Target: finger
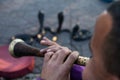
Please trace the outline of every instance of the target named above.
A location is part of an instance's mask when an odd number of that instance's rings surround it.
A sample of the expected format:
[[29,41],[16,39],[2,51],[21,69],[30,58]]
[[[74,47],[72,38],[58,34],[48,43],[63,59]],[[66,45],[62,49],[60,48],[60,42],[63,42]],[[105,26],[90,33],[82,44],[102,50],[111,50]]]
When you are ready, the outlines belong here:
[[54,53],[51,58],[50,61],[51,62],[55,62],[57,60],[58,56],[58,54]]
[[54,53],[52,52],[48,52],[47,54],[46,52],[44,59],[44,63],[47,63],[50,59]]
[[64,65],[67,67],[65,68],[69,68],[69,70],[77,59],[79,55],[80,54],[76,51],[73,51],[68,57],[64,63]]
[[51,47],[46,51],[48,52],[52,52],[56,53],[59,49],[62,49],[62,47],[56,46],[52,47]]
[[[52,45],[54,46],[50,46],[46,48],[40,50],[40,53],[45,53],[49,51],[50,53],[50,50],[56,48],[56,45]],[[51,52],[53,52],[52,50]]]
[[42,54],[46,53],[49,48],[43,48],[45,49],[41,49],[40,52],[40,53],[44,53]]
[[45,37],[44,36],[40,43],[43,45],[49,46],[56,45],[58,44],[54,42]]
[[63,47],[58,51],[56,52],[58,55],[57,61],[60,63],[64,63],[64,62],[67,57],[71,52],[72,51],[67,48],[67,47]]

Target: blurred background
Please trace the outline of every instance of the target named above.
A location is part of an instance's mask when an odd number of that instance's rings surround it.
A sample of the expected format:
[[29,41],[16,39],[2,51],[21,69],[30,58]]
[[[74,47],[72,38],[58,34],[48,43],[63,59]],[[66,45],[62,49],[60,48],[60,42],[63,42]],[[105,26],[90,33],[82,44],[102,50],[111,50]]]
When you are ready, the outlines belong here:
[[[57,29],[58,25],[58,21],[57,16],[59,12],[63,12],[64,16],[64,21],[62,27],[62,29],[67,29],[71,32],[76,24],[80,26],[78,27],[81,29],[85,29],[91,32],[91,34],[93,33],[94,29],[95,22],[99,14],[104,10],[111,4],[109,3],[104,2],[101,0],[0,0],[0,46],[2,46],[8,44],[9,44],[11,37],[18,34],[25,34],[23,33],[30,34],[36,34],[39,30],[40,25],[39,23],[38,16],[38,12],[41,11],[43,12],[45,16],[44,21],[44,27],[48,27],[53,29]],[[57,41],[58,43],[64,46],[66,46],[73,50],[76,50],[80,52],[80,55],[89,57],[91,55],[88,47],[90,39],[82,41],[78,41],[72,40],[72,46],[70,43],[70,35],[65,35],[61,33]],[[33,78],[31,79],[28,77],[35,77],[39,75],[41,70],[42,60],[42,58],[35,57],[35,65],[34,69],[32,73],[20,78],[20,80],[33,80]],[[40,48],[41,48],[41,44],[37,43],[34,42],[33,46]],[[16,80],[15,78],[14,80]]]

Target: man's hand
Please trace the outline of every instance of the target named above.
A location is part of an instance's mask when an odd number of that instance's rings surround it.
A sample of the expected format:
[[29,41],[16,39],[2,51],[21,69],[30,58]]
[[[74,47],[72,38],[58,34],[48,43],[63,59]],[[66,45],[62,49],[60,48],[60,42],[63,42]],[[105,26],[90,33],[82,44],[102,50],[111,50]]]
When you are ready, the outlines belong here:
[[75,51],[73,52],[66,47],[63,47],[56,43],[49,40],[50,39],[44,38],[43,39],[41,42],[41,44],[48,46],[50,47],[41,50],[41,52],[46,52],[45,54],[43,66],[41,74],[41,78],[45,79],[46,80],[70,80],[70,74],[69,76],[70,70],[71,68],[74,62],[75,62],[79,55],[79,53]]
[[40,43],[43,45],[48,46],[50,46],[44,49],[41,49],[40,52],[42,53],[46,53],[47,51],[51,51],[52,49],[52,52],[54,48],[56,50],[54,50],[55,52],[58,48],[62,48],[62,46],[61,46],[55,42],[52,41],[45,37],[44,36]]
[[77,59],[79,54],[77,53],[79,52],[72,52],[71,54],[69,50],[65,48],[62,48],[60,49],[55,52],[48,52],[45,54],[43,68],[42,67],[41,78],[42,78],[46,80],[70,80],[69,74],[70,72],[70,70],[73,64],[76,60]]

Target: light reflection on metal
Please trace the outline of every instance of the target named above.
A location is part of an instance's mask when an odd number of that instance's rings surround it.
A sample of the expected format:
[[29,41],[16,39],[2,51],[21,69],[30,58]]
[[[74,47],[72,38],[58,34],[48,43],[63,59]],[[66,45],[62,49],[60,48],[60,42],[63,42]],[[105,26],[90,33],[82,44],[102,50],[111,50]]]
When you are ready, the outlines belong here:
[[58,36],[54,36],[52,39],[52,41],[56,42],[58,38],[56,37]]
[[40,39],[42,38],[42,35],[41,34],[37,34],[37,38]]

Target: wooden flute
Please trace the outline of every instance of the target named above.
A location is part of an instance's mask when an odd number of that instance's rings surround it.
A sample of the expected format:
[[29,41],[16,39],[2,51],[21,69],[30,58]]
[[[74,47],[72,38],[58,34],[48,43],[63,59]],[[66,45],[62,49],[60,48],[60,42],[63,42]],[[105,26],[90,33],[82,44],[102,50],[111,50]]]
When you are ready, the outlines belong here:
[[[9,51],[12,56],[16,58],[27,56],[31,56],[44,57],[44,54],[39,52],[41,51],[37,48],[29,45],[24,42],[24,41],[20,39],[16,39],[12,41],[9,46]],[[89,58],[87,57],[79,56],[75,62],[75,64],[76,64],[80,65],[85,66],[86,64],[89,60]]]

